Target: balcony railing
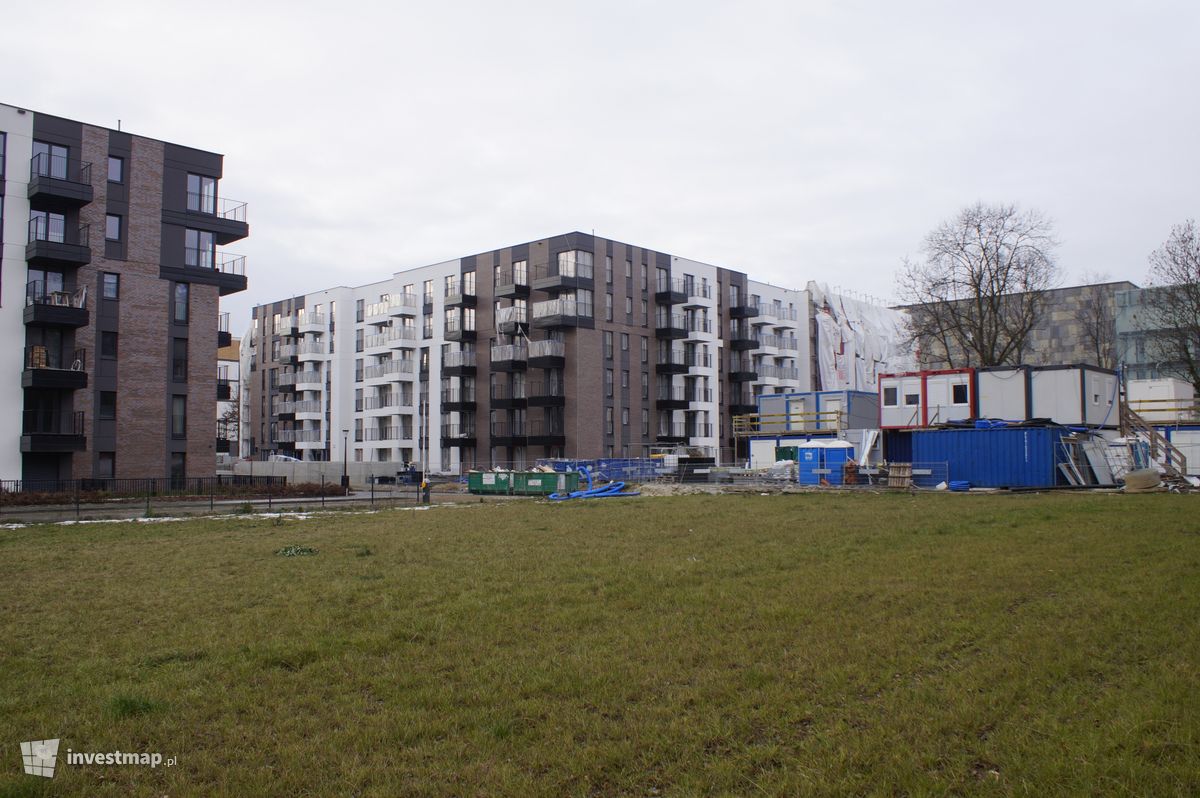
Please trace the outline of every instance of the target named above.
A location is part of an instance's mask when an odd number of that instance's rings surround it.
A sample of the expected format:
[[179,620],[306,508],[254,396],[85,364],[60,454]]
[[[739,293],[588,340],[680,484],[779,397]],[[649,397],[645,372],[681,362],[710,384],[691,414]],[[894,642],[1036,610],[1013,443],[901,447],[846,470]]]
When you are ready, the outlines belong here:
[[660,352],[657,357],[656,362],[658,366],[672,366],[685,367],[688,365],[687,358],[682,350],[671,350],[667,352]]
[[712,368],[713,361],[711,354],[697,353],[686,354],[685,358],[685,364],[690,368]]
[[328,353],[328,345],[323,342],[307,342],[300,345],[297,349],[297,354],[303,355],[306,354],[317,354],[319,355]]
[[528,398],[565,398],[565,387],[560,383],[535,382],[526,384],[524,390],[524,396]]
[[500,308],[496,314],[496,321],[497,325],[509,323],[524,324],[527,322],[528,313],[526,307],[518,306]]
[[450,335],[475,332],[475,328],[473,324],[469,323],[465,325],[463,321],[458,319],[446,319],[444,329],[446,334]]
[[219,217],[226,220],[245,223],[247,219],[247,202],[216,197],[209,193],[189,191],[187,195],[187,210]]
[[686,292],[689,298],[696,298],[711,299],[711,285],[701,282],[689,281],[686,287]]
[[278,355],[280,360],[284,359],[293,358],[298,354],[297,346],[293,344],[289,344],[280,346]]
[[323,331],[326,326],[326,315],[322,313],[317,313],[306,313],[298,318],[299,325],[304,328],[310,328],[315,327]]
[[457,351],[455,352],[447,352],[443,357],[442,363],[444,368],[456,368],[465,367],[474,368],[476,365],[476,355],[474,351]]
[[386,301],[382,301],[365,305],[364,314],[365,321],[370,322],[376,322],[385,321],[390,313],[390,300]]
[[713,393],[711,389],[694,388],[690,390],[685,390],[686,399],[691,402],[703,402],[707,403],[712,402]]
[[62,413],[54,411],[50,412],[38,410],[24,410],[22,416],[22,433],[28,435],[34,434],[80,436],[84,435],[84,413],[80,411]]
[[319,413],[323,412],[322,402],[318,399],[312,400],[303,400],[290,402],[291,407],[289,411],[281,411],[281,412],[304,413]]
[[25,368],[32,370],[42,369],[75,371],[80,372],[86,371],[86,350],[82,348],[71,351],[69,359],[64,357],[59,349],[42,345],[31,345],[26,347]]
[[39,305],[47,305],[82,309],[86,308],[87,291],[84,287],[72,292],[68,292],[60,290],[47,290],[46,282],[42,280],[27,281],[26,288],[26,306]]
[[472,403],[476,401],[475,396],[475,390],[471,388],[463,389],[444,389],[441,393],[441,400],[443,404],[448,403]]
[[530,341],[528,348],[529,357],[533,358],[542,357],[565,357],[565,345],[562,341],[544,340],[539,341]]
[[304,371],[296,373],[296,386],[314,384],[318,386],[323,385],[323,379],[320,371]]
[[533,280],[540,280],[553,277],[559,277],[591,279],[593,275],[593,265],[589,263],[570,261],[556,262],[536,264],[533,271]]
[[72,225],[53,217],[36,216],[28,220],[28,243],[42,242],[64,244],[85,247],[89,247],[90,231],[90,226],[86,224]]
[[377,364],[364,367],[364,377],[368,379],[378,378],[394,374],[406,373],[411,374],[414,370],[414,361],[406,359],[393,359]]
[[567,297],[538,302],[533,305],[532,316],[535,319],[557,316],[576,317],[591,317],[591,309],[588,303]]
[[401,293],[389,297],[388,302],[389,313],[394,313],[408,311],[415,311],[419,304],[418,296],[414,293]]
[[90,174],[92,164],[87,162],[81,163],[72,163],[67,156],[39,153],[32,156],[30,163],[30,178],[47,177],[90,186],[91,182]]
[[369,411],[399,406],[399,396],[395,393],[382,396],[378,396],[366,397],[364,401],[365,409]]
[[364,441],[377,441],[400,440],[401,427],[397,426],[386,426],[384,427],[368,428],[364,430]]
[[692,332],[712,333],[712,325],[710,319],[698,318],[687,319],[687,331]]
[[510,344],[506,345],[496,345],[491,347],[491,362],[512,361],[523,361],[528,359],[529,353],[529,348],[522,344]]
[[771,365],[760,365],[756,370],[760,379],[795,380],[799,380],[799,369],[794,367],[790,367]]
[[441,426],[441,437],[445,440],[449,440],[465,438],[475,438],[475,429],[473,425],[463,425],[447,424]]
[[519,400],[527,398],[527,385],[523,382],[517,382],[511,385],[505,384],[495,384],[490,386],[490,400],[497,401]]

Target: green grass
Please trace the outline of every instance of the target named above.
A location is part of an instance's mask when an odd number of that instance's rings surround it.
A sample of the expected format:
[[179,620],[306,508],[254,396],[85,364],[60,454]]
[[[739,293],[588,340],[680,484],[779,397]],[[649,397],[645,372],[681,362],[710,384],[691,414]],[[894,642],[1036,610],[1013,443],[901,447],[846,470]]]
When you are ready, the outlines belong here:
[[[804,494],[784,496],[705,496],[562,503],[513,503],[283,521],[250,517],[149,524],[104,524],[0,530],[0,795],[292,796],[511,795],[1197,795],[1200,782],[1200,503],[1191,496],[1094,494],[997,496]],[[75,751],[149,751],[179,758],[175,768],[62,766],[52,782],[20,773],[18,742],[56,736]],[[293,544],[317,549],[316,556],[282,557],[274,553]]]

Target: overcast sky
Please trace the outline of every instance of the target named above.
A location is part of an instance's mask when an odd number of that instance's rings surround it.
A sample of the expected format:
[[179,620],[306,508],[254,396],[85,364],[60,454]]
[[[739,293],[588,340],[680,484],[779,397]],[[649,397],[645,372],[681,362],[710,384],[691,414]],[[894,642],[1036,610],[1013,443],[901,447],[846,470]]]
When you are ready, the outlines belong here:
[[933,226],[976,200],[1033,206],[1055,219],[1066,283],[1079,283],[1088,272],[1142,282],[1148,255],[1179,221],[1200,215],[1199,3],[1193,2],[729,2],[287,3],[159,2],[22,4],[5,10],[4,102],[98,124],[226,154],[222,194],[249,202],[251,237],[228,248],[248,257],[249,291],[224,300],[240,333],[251,305],[321,288],[370,282],[405,269],[576,229],[747,272],[754,278],[800,288],[809,278],[891,300],[895,271]]

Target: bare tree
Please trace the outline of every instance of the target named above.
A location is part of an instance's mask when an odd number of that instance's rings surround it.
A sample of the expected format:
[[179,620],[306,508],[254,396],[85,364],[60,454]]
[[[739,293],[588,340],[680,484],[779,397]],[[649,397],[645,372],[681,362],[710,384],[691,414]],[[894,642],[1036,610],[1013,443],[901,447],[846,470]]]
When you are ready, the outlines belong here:
[[1149,289],[1143,294],[1143,302],[1148,311],[1140,322],[1146,336],[1148,353],[1161,363],[1160,369],[1191,382],[1200,394],[1200,236],[1194,219],[1174,226],[1166,242],[1150,256]]
[[1020,211],[1016,206],[976,204],[961,211],[955,218],[941,224],[925,238],[922,262],[906,260],[897,282],[900,295],[909,305],[909,333],[924,362],[940,361],[951,367],[1014,364],[1022,361],[1030,334],[1042,319],[1046,305],[1045,291],[1056,286],[1060,272],[1052,254],[1056,245],[1049,219],[1037,211]]
[[1092,364],[1108,369],[1115,368],[1117,361],[1115,305],[1112,292],[1104,289],[1103,284],[1110,280],[1107,274],[1085,274],[1083,288],[1074,314],[1076,323],[1079,327],[1081,339]]

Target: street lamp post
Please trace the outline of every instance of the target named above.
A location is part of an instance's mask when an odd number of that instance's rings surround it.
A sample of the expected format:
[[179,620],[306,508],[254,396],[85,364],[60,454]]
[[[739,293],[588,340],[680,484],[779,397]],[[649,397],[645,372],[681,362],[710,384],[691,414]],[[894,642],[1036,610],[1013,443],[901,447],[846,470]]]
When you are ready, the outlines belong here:
[[343,429],[343,469],[341,483],[343,489],[348,490],[349,486],[348,467],[348,439],[349,429]]

